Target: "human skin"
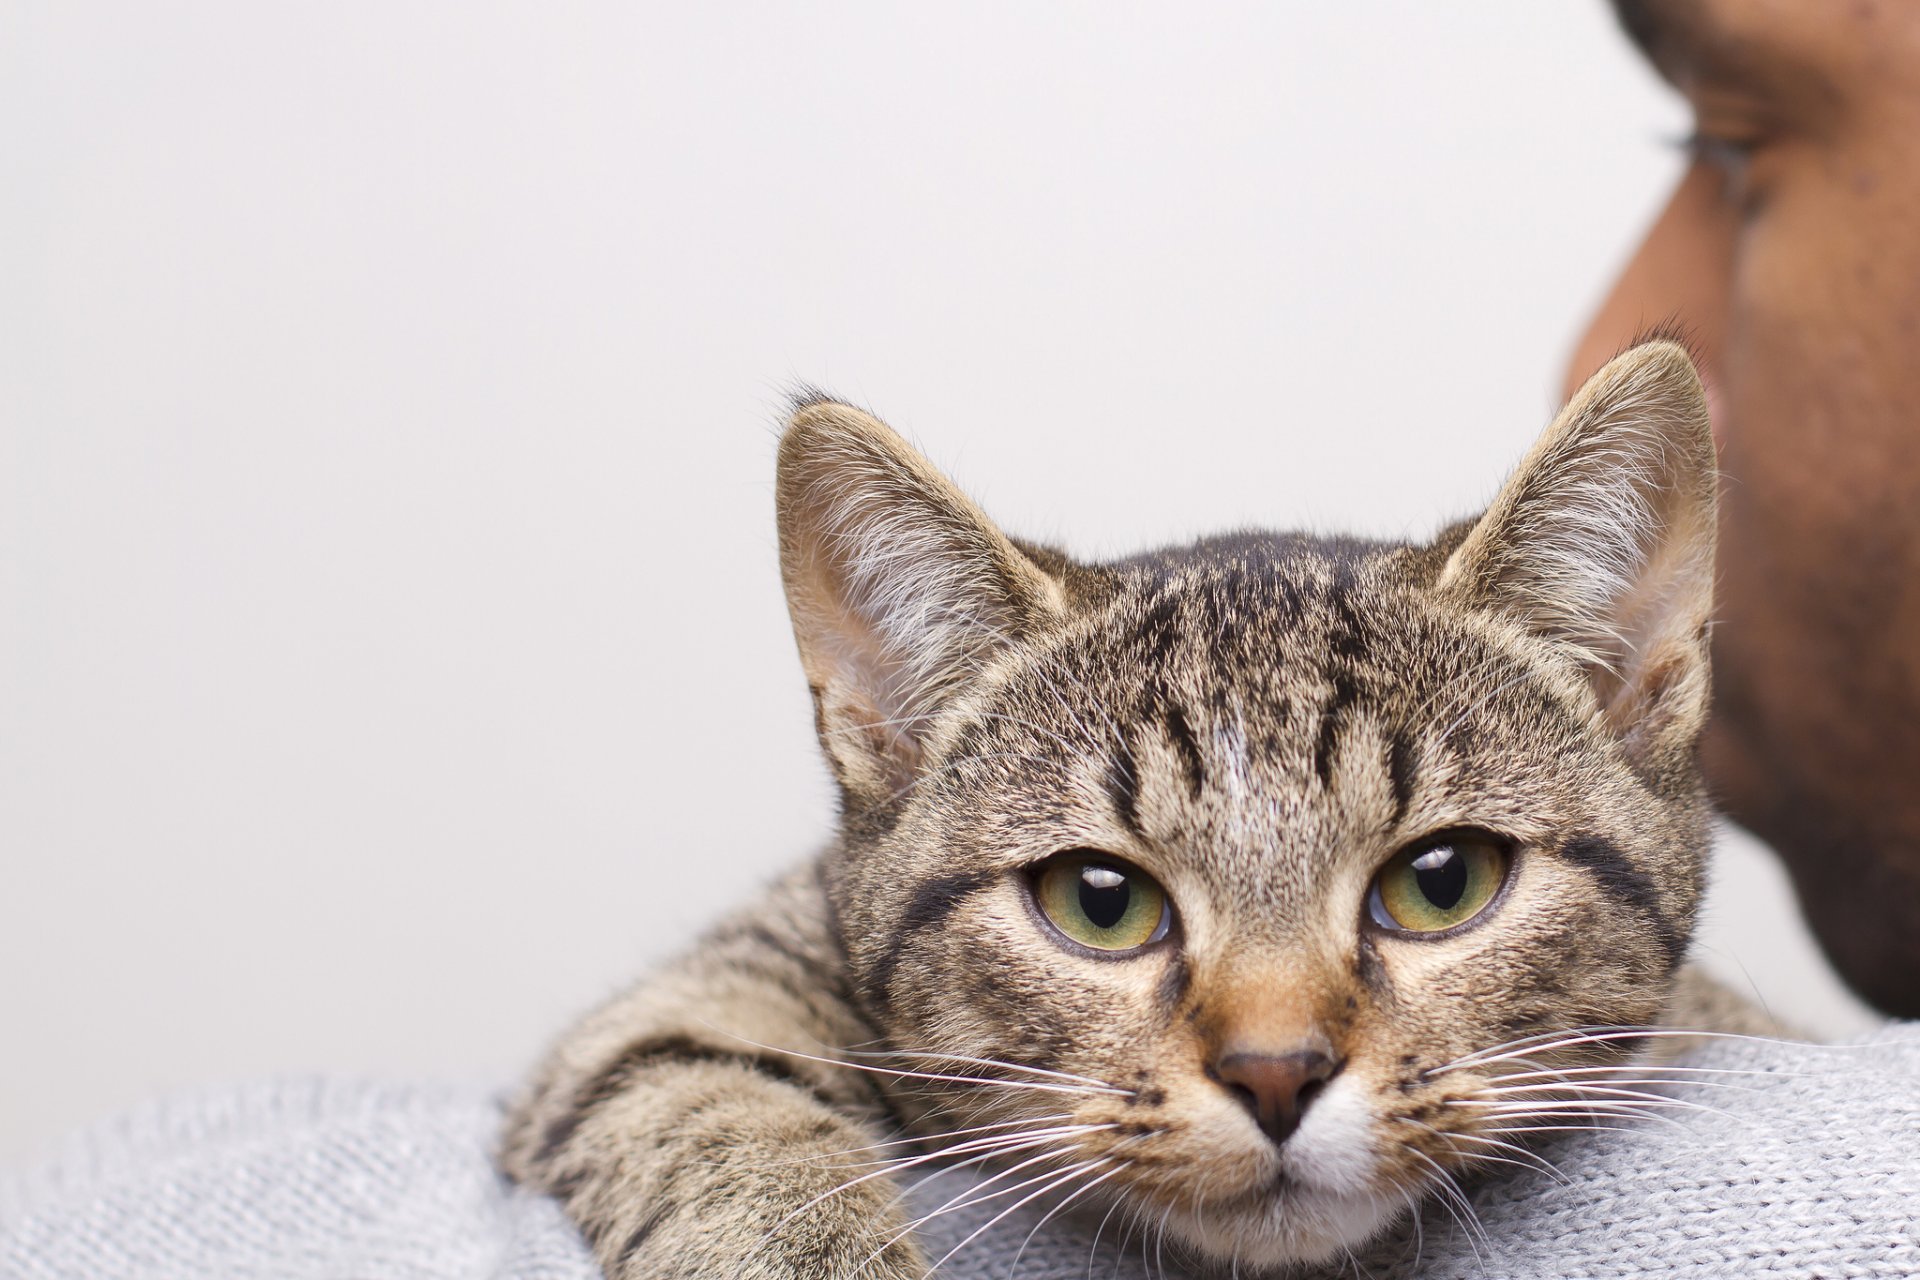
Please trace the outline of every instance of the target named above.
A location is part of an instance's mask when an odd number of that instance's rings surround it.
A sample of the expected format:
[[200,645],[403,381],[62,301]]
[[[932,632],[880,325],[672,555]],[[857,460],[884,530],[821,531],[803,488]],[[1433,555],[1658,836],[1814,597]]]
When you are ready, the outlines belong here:
[[1675,322],[1691,337],[1708,383],[1723,474],[1718,621],[1713,636],[1715,713],[1702,749],[1709,781],[1726,812],[1776,848],[1788,866],[1810,924],[1845,981],[1885,1012],[1920,1017],[1920,5],[1879,0],[1616,0],[1623,26],[1695,112],[1691,164],[1579,343],[1568,373],[1569,392],[1638,332]]

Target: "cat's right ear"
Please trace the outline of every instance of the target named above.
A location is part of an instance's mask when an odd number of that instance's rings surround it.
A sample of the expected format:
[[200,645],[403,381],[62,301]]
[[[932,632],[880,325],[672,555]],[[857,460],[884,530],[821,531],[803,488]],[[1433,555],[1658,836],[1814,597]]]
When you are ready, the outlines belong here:
[[1709,686],[1708,624],[1712,609],[1717,473],[1708,410],[1702,385],[1686,350],[1671,340],[1656,340],[1626,350],[1588,380],[1532,449],[1482,518],[1454,551],[1438,578],[1441,590],[1509,614],[1579,657],[1588,672],[1604,723],[1624,744],[1631,759],[1652,769],[1689,756],[1705,719]]
[[1060,614],[1061,587],[903,439],[871,415],[841,403],[811,398],[797,403],[780,445],[776,491],[782,573],[802,662],[814,697],[822,748],[850,800],[883,802],[912,780],[932,718],[972,679],[993,652]]

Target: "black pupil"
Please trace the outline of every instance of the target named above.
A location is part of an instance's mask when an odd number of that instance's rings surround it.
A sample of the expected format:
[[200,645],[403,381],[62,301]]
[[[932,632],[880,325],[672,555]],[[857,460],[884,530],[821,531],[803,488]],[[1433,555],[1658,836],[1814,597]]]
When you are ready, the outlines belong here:
[[1124,918],[1131,900],[1132,892],[1127,876],[1111,867],[1091,865],[1083,868],[1080,874],[1079,904],[1087,920],[1101,930],[1111,929]]
[[1452,908],[1462,899],[1468,884],[1468,873],[1465,861],[1448,846],[1438,846],[1414,859],[1412,863],[1418,887],[1425,898],[1435,907],[1445,911]]

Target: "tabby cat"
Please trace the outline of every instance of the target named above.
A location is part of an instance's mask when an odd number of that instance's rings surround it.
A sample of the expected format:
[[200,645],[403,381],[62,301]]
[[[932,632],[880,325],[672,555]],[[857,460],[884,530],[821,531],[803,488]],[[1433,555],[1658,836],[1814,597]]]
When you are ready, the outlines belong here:
[[1555,420],[1484,514],[1421,545],[1243,532],[1097,565],[1010,538],[882,422],[822,396],[799,399],[779,447],[777,498],[782,572],[822,745],[842,797],[838,837],[816,860],[562,1039],[511,1116],[502,1161],[513,1178],[559,1197],[613,1277],[922,1278],[929,1268],[889,1171],[924,1172],[918,1153],[942,1152],[1077,1212],[1131,1208],[1158,1222],[1192,1257],[1247,1269],[1326,1259],[1379,1233],[1451,1176],[1527,1150],[1529,1132],[1616,1105],[1605,1085],[1691,1009],[1683,964],[1701,891],[1710,817],[1694,762],[1707,699],[1716,474],[1703,390],[1682,347],[1660,339],[1631,348],[1594,377]]

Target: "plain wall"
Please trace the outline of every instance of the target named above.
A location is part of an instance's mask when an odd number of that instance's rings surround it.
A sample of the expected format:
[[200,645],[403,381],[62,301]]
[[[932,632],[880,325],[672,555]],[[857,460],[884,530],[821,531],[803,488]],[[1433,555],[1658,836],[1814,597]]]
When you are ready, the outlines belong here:
[[[161,1088],[295,1070],[512,1079],[565,1023],[823,837],[832,805],[776,579],[770,503],[773,427],[784,385],[803,378],[873,406],[955,471],[1009,528],[1102,554],[1241,523],[1422,535],[1482,502],[1549,415],[1575,328],[1675,175],[1683,111],[1632,58],[1599,2],[1179,5],[147,4],[60,0],[0,13],[0,764],[0,1159]],[[1862,1023],[1812,953],[1767,854],[1741,845],[1725,862],[1705,954],[1787,1012],[1836,1032]]]

